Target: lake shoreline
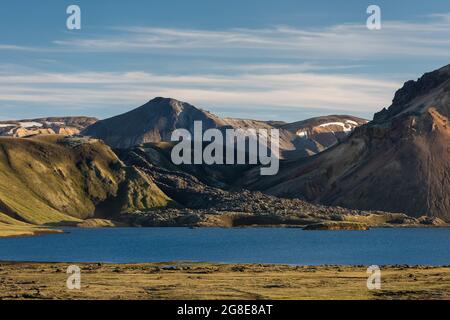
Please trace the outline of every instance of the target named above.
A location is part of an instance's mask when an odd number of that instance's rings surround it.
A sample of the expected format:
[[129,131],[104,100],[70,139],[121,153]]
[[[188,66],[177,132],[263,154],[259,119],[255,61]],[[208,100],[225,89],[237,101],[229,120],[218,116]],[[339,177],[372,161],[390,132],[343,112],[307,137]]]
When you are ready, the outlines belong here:
[[316,225],[321,226],[316,228],[313,225],[253,225],[231,226],[216,226],[212,225],[208,226],[188,226],[182,225],[178,226],[174,225],[160,226],[134,226],[117,223],[117,225],[113,225],[115,222],[110,225],[96,225],[88,226],[84,225],[78,226],[57,225],[54,227],[42,227],[40,228],[34,227],[18,232],[15,234],[5,234],[0,231],[0,239],[5,238],[28,237],[34,237],[48,234],[63,233],[68,233],[63,229],[72,228],[98,230],[112,228],[112,229],[125,227],[128,228],[144,228],[148,229],[153,228],[171,228],[212,229],[216,228],[221,229],[248,229],[261,228],[300,229],[310,231],[366,231],[372,229],[388,228],[397,229],[406,229],[410,228],[425,229],[441,229],[450,228],[450,224],[442,225],[406,225],[386,224],[375,226],[369,226],[366,228],[353,227],[347,228],[323,228],[321,223]]
[[35,227],[25,227],[20,229],[14,228],[6,228],[0,229],[0,239],[5,238],[14,238],[31,237],[35,237],[48,234],[54,234],[65,233],[62,229],[42,227],[41,228]]
[[401,214],[380,213],[365,215],[343,215],[338,218],[324,217],[320,218],[316,217],[303,218],[270,214],[255,214],[232,212],[226,212],[219,214],[206,213],[200,210],[192,210],[187,214],[182,214],[176,210],[167,215],[171,218],[156,214],[155,216],[123,215],[114,219],[90,218],[80,221],[36,225],[18,221],[5,223],[0,220],[0,238],[36,236],[43,234],[64,232],[60,229],[72,227],[94,229],[125,227],[148,228],[160,227],[165,228],[235,228],[296,228],[311,231],[319,230],[324,231],[355,230],[362,231],[377,228],[449,228],[450,224],[440,219],[427,217],[414,218]]
[[86,263],[75,263],[81,269],[81,290],[70,290],[66,288],[67,268],[72,263],[48,263],[0,262],[0,299],[116,299],[127,300],[150,299],[154,300],[175,299],[223,299],[240,300],[273,299],[277,300],[298,299],[362,299],[366,300],[379,299],[450,299],[450,266],[406,266],[402,265],[380,266],[382,283],[381,290],[368,290],[366,284],[368,275],[366,266],[327,265],[319,266],[294,266],[282,264],[230,264],[171,262],[128,264]]

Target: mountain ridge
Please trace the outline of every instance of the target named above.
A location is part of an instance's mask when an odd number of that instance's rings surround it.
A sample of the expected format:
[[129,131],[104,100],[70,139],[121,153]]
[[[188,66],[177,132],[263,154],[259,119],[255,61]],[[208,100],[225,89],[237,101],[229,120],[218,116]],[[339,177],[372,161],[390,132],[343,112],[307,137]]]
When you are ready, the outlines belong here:
[[280,173],[274,177],[256,178],[255,172],[251,172],[241,180],[241,185],[254,190],[260,190],[279,197],[295,197],[314,202],[357,209],[367,209],[406,213],[414,217],[425,215],[450,221],[450,131],[448,115],[450,114],[450,65],[423,76],[416,81],[408,81],[396,94],[390,107],[377,114],[373,121],[357,128],[347,140],[317,155],[294,162],[287,161],[280,164]]
[[[169,98],[158,97],[137,108],[117,116],[99,121],[84,129],[81,134],[101,139],[114,148],[129,148],[146,143],[170,142],[171,133],[176,129],[185,129],[192,133],[194,121],[202,121],[203,130],[212,128],[222,130],[230,128],[239,129],[251,128],[256,129],[280,129],[280,148],[282,158],[286,155],[308,156],[322,151],[346,137],[347,133],[351,131],[357,126],[367,122],[366,120],[349,116],[329,116],[338,121],[327,128],[323,124],[327,121],[327,117],[312,118],[296,124],[300,129],[302,125],[311,133],[307,137],[299,135],[297,131],[292,129],[295,124],[289,124],[249,119],[227,118],[222,118],[208,111],[199,109],[188,103]],[[318,123],[315,128],[310,123],[314,121]],[[346,121],[351,121],[352,125],[347,126]]]

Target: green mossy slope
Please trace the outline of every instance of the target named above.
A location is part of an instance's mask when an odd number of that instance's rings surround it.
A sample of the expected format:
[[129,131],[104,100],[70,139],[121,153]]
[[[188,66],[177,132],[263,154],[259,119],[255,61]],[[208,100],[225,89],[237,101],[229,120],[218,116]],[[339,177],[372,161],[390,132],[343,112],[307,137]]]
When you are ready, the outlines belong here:
[[125,167],[109,147],[99,140],[80,138],[67,138],[54,136],[41,136],[29,139],[7,138],[0,138],[0,211],[17,220],[33,224],[58,224],[79,222],[83,219],[94,217],[98,206],[109,207],[111,211],[102,213],[103,216],[127,212],[137,209],[146,210],[167,205],[171,200],[151,181],[138,173],[136,169]]

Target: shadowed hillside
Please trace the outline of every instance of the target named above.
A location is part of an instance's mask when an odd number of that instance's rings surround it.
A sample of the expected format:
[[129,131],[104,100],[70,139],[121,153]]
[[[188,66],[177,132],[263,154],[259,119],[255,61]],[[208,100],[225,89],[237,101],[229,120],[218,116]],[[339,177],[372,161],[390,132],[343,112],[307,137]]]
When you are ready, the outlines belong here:
[[329,205],[336,205],[352,208],[402,212],[414,217],[425,215],[450,221],[450,65],[426,74],[416,81],[409,81],[396,93],[391,107],[376,114],[373,121],[356,129],[348,140],[312,158],[283,162],[278,176],[260,178],[255,170],[244,177],[241,182],[244,186],[278,196],[299,198]]

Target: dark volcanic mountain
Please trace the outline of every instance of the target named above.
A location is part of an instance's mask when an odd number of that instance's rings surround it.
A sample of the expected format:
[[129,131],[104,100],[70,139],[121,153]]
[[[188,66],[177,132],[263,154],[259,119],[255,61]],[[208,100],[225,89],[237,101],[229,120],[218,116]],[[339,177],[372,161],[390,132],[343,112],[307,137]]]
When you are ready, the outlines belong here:
[[357,128],[346,141],[318,155],[306,159],[282,162],[279,174],[272,177],[259,177],[256,170],[249,173],[242,181],[242,185],[278,196],[299,198],[331,205],[337,205],[352,208],[403,212],[415,217],[426,215],[441,218],[450,222],[450,65],[426,74],[416,81],[409,81],[396,93],[391,106],[376,114],[373,121],[366,125]]
[[344,138],[357,126],[366,122],[362,119],[349,116],[334,116],[315,118],[291,124],[244,119],[222,118],[211,113],[197,108],[187,103],[178,101],[174,99],[158,97],[138,108],[126,113],[104,120],[99,121],[92,125],[82,132],[83,134],[101,139],[114,148],[128,148],[151,142],[155,143],[170,141],[171,134],[176,129],[184,128],[193,133],[194,121],[202,121],[204,130],[212,128],[224,129],[229,128],[280,129],[280,150],[285,153],[307,156],[322,151]]
[[84,130],[83,134],[96,137],[101,139],[111,146],[117,148],[129,148],[133,146],[148,142],[153,142],[170,141],[171,134],[175,129],[184,128],[193,132],[194,121],[198,120],[203,122],[205,128],[213,128],[226,125],[221,119],[206,111],[200,110],[189,104],[172,99],[159,98],[155,98],[142,106],[126,113],[104,120],[99,121],[93,125]]

